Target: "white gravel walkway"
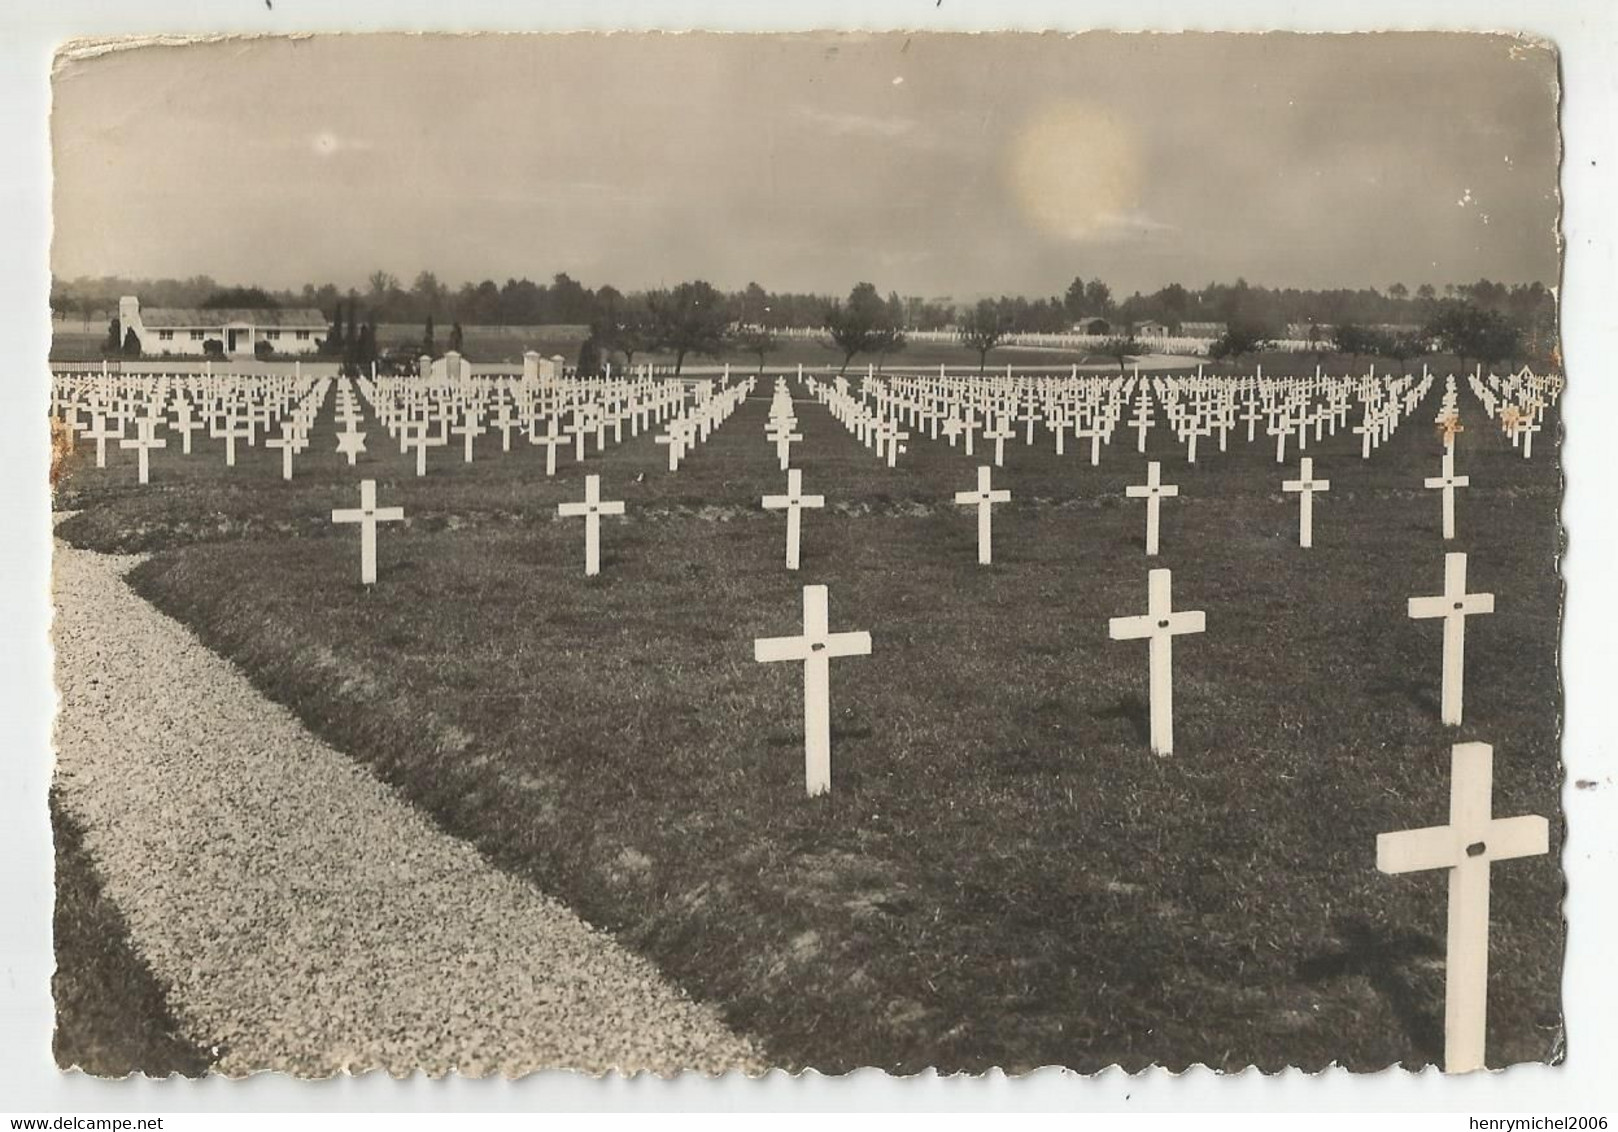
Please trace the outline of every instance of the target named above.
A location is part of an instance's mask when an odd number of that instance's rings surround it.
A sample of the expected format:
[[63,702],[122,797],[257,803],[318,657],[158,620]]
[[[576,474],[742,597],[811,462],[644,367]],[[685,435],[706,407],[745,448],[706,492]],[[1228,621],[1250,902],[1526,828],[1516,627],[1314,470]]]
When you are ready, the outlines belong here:
[[234,1075],[269,1069],[322,1077],[342,1070],[516,1075],[553,1066],[590,1071],[763,1070],[760,1052],[660,977],[656,970],[553,900],[488,865],[471,847],[442,833],[363,769],[307,732],[288,711],[263,699],[237,670],[128,589],[121,575],[138,560],[93,554],[58,543],[55,560],[58,786],[141,953],[169,991],[171,1009],[190,1038],[220,1050],[219,1071]]

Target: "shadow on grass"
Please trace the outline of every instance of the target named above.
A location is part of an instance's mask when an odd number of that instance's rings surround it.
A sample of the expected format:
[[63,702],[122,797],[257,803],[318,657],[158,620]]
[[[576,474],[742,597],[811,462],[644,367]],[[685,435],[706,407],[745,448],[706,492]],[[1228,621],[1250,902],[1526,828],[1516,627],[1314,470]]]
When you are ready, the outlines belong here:
[[[846,740],[862,740],[871,738],[874,732],[870,725],[855,725],[844,727],[833,724],[830,730],[830,738],[834,745]],[[766,739],[766,746],[770,748],[802,748],[805,744],[805,735],[801,728],[796,730],[770,733]]]
[[1335,978],[1364,977],[1379,996],[1387,1002],[1399,1024],[1412,1043],[1418,1061],[1440,1061],[1444,1046],[1443,1020],[1428,1009],[1407,971],[1410,960],[1442,957],[1443,951],[1437,942],[1425,934],[1405,931],[1393,932],[1376,927],[1356,916],[1334,920],[1333,929],[1344,947],[1340,950],[1306,959],[1297,967],[1299,977],[1316,985]]
[[60,805],[54,790],[49,798],[56,843],[56,904],[54,918],[55,971],[51,979],[57,1019],[52,1045],[57,1064],[63,1069],[77,1067],[89,1075],[112,1078],[138,1073],[157,1078],[177,1074],[192,1078],[208,1074],[213,1058],[181,1032],[168,1007],[165,992],[133,945],[123,915],[103,891],[95,866],[84,846],[82,828]]
[[1112,706],[1091,712],[1092,718],[1099,720],[1121,719],[1127,721],[1135,732],[1140,743],[1150,743],[1150,719],[1149,704],[1137,693],[1130,692],[1124,695]]
[[1431,679],[1425,677],[1418,679],[1400,675],[1389,677],[1367,686],[1367,691],[1372,697],[1401,696],[1426,715],[1435,717],[1441,714],[1442,706],[1439,697],[1434,693]]

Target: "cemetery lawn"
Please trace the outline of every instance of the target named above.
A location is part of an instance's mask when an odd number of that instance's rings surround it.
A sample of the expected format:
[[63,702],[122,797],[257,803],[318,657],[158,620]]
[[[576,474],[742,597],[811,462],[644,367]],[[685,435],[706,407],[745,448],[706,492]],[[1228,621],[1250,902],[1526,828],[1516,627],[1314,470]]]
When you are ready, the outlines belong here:
[[[1008,445],[992,568],[976,566],[974,514],[949,502],[982,461],[919,438],[890,472],[815,403],[798,402],[804,490],[829,499],[804,517],[803,571],[783,569],[784,519],[757,504],[785,484],[762,433],[769,388],[767,383],[673,475],[647,433],[545,480],[542,450],[485,436],[472,466],[438,448],[422,481],[371,422],[370,454],[352,471],[332,457],[330,402],[292,484],[280,483],[276,454],[253,448],[229,471],[212,441],[201,458],[157,453],[150,489],[136,488],[127,452],[98,472],[84,450],[58,505],[84,509],[57,533],[94,549],[153,552],[130,582],[281,703],[499,866],[553,894],[642,953],[789,1067],[963,1070],[1209,1064],[1221,1069],[1426,1064],[1441,1056],[1445,880],[1435,873],[1388,878],[1374,869],[1376,834],[1447,821],[1449,745],[1460,738],[1495,745],[1495,814],[1541,813],[1552,819],[1551,855],[1497,864],[1493,874],[1489,1064],[1560,1056],[1559,528],[1554,416],[1525,462],[1488,425],[1463,385],[1458,539],[1439,539],[1432,393],[1370,463],[1347,432],[1308,448],[1331,491],[1316,498],[1314,549],[1297,548],[1297,498],[1282,494],[1273,441],[1204,443],[1195,467],[1156,429],[1150,453],[1182,495],[1164,503],[1161,556],[1143,555],[1143,507],[1122,493],[1145,469],[1123,427],[1092,469],[1086,446]],[[831,630],[870,630],[874,655],[832,662],[833,792],[804,799],[800,665],[753,663],[755,637],[798,635],[803,584],[829,584]],[[1148,567],[1172,567],[1175,608],[1207,611],[1207,633],[1175,640],[1175,755],[1156,759],[1146,750],[1146,645],[1107,640],[1107,618],[1144,612]],[[1498,613],[1468,621],[1465,725],[1438,723],[1440,627],[1406,618],[1406,598],[1440,592],[1444,550],[1468,551],[1471,589],[1496,593]],[[379,531],[379,585],[358,585],[358,535],[328,522],[333,506],[353,507],[362,475],[410,519]],[[583,578],[583,524],[554,518],[557,502],[581,498],[585,471],[629,513],[602,523],[603,575]]]
[[57,1016],[52,1048],[59,1067],[77,1067],[97,1077],[122,1077],[138,1071],[155,1078],[177,1073],[194,1078],[206,1073],[212,1061],[206,1052],[182,1038],[167,1006],[163,990],[131,944],[124,917],[102,890],[96,867],[82,844],[83,833],[77,821],[63,811],[53,791],[49,802],[56,844],[54,938],[57,968],[51,981]]

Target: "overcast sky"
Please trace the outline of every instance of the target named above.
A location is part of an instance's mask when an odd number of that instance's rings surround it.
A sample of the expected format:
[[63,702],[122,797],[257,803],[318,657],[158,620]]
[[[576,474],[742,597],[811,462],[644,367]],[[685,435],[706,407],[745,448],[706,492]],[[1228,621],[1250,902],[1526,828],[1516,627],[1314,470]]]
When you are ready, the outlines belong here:
[[358,285],[378,267],[409,281],[424,267],[446,282],[568,274],[626,290],[702,277],[722,287],[845,292],[856,280],[927,297],[1060,293],[1076,274],[1104,277],[1117,293],[1218,280],[1311,287],[1557,279],[1556,68],[1553,52],[1508,38],[1459,35],[1101,35],[328,37],[242,40],[118,51],[60,65],[54,86],[55,202],[54,271],[59,275],[210,276],[227,283]]

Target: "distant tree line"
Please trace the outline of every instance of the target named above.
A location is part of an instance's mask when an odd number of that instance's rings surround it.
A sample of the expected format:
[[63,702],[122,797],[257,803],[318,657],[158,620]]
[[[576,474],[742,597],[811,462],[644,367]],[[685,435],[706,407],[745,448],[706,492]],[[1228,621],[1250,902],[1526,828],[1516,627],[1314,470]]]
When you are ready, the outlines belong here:
[[[907,332],[951,330],[983,360],[1011,334],[1063,332],[1101,319],[1108,340],[1132,346],[1136,328],[1153,321],[1178,334],[1186,323],[1225,324],[1214,353],[1238,358],[1280,338],[1299,338],[1346,353],[1414,356],[1430,346],[1465,339],[1479,360],[1511,343],[1516,355],[1546,356],[1556,342],[1556,297],[1541,284],[1474,283],[1329,290],[1276,289],[1250,285],[1244,278],[1191,290],[1178,283],[1118,300],[1104,279],[1077,276],[1061,296],[984,298],[971,303],[882,292],[863,281],[844,298],[824,294],[769,291],[756,282],[729,293],[700,280],[628,294],[606,283],[593,289],[561,272],[543,284],[524,278],[449,286],[422,270],[408,288],[386,270],[372,272],[364,289],[308,284],[298,291],[222,286],[206,275],[182,280],[75,279],[54,281],[52,310],[87,318],[115,309],[120,294],[137,294],[147,306],[210,307],[313,307],[332,320],[326,351],[363,366],[376,357],[376,327],[382,323],[422,325],[421,353],[459,348],[463,326],[567,324],[589,327],[589,348],[630,365],[646,352],[674,353],[676,362],[728,348],[758,357],[761,368],[780,331],[826,330],[847,365],[856,357],[884,358],[902,348]],[[1472,311],[1489,324],[1463,325],[1459,311]],[[453,327],[442,341],[435,327]],[[1518,334],[1514,345],[1502,326]]]

